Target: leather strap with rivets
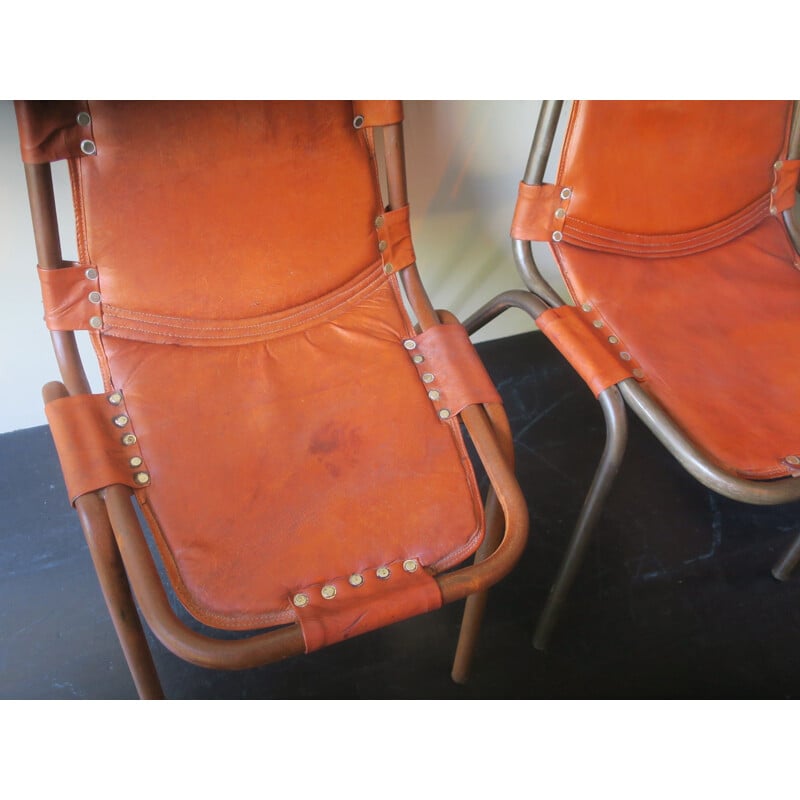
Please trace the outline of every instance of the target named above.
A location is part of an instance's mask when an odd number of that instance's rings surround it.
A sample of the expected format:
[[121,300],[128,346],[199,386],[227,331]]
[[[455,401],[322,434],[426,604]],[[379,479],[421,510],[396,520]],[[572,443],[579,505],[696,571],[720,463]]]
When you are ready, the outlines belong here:
[[468,405],[490,403],[502,403],[501,398],[484,367],[464,328],[459,324],[444,324],[433,326],[415,337],[404,342],[432,404],[440,419],[445,420],[459,413]]
[[442,605],[442,597],[435,579],[426,571],[417,559],[409,558],[390,562],[374,567],[360,569],[351,574],[300,588],[290,598],[303,634],[307,653],[323,647],[438,608]]
[[37,268],[42,292],[45,322],[49,330],[86,330],[99,329],[102,325],[98,273],[96,268],[86,265],[81,265],[69,262],[59,269],[47,269]]
[[402,101],[382,100],[362,100],[353,102],[354,119],[359,122],[354,122],[355,127],[369,127],[384,126],[403,122],[403,110]]
[[408,205],[400,208],[385,212],[377,218],[375,222],[379,240],[379,251],[382,257],[383,267],[385,274],[392,274],[402,270],[415,263],[416,257],[411,237],[410,224],[410,210]]
[[64,475],[70,502],[74,503],[77,497],[118,483],[138,490],[150,485],[150,474],[147,469],[121,392],[113,391],[107,394],[78,395],[57,399],[46,404],[45,409]]
[[43,163],[95,154],[96,149],[89,107],[87,101],[15,101],[22,159],[26,163]]

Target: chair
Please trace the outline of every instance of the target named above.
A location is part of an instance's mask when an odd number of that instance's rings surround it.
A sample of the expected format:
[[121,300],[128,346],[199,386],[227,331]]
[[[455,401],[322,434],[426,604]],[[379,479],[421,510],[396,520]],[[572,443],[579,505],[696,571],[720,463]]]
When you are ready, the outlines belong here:
[[[46,319],[64,382],[44,386],[46,409],[71,502],[78,512],[105,599],[140,697],[159,698],[163,693],[137,610],[167,649],[194,664],[220,669],[243,669],[306,653],[468,597],[452,677],[466,681],[488,587],[508,573],[525,547],[528,512],[513,473],[511,439],[501,402],[463,328],[450,313],[434,311],[420,280],[409,230],[400,102],[16,102]],[[49,165],[57,159],[68,159],[76,216],[79,260],[63,261]],[[76,348],[75,331],[88,331],[101,368],[104,390],[92,394]],[[485,515],[461,427],[467,432],[491,483]],[[176,597],[201,626],[187,625],[175,612],[159,575],[159,558]],[[154,556],[131,499],[145,519],[158,557]],[[382,140],[385,163],[379,171],[375,140]]]
[[[789,211],[795,204],[800,158],[800,115],[790,102],[576,102],[572,105],[554,185],[542,183],[563,103],[544,102],[515,208],[511,232],[515,262],[528,289],[501,294],[464,323],[470,331],[512,306],[524,309],[590,387],[601,405],[607,428],[607,443],[534,637],[535,647],[545,649],[622,459],[626,442],[626,404],[703,486],[730,498],[754,504],[776,504],[800,499],[800,433],[795,399],[800,386],[796,366],[800,352],[800,269],[798,221]],[[566,303],[542,275],[534,258],[531,242],[548,242],[573,303]],[[800,558],[799,537],[775,565],[773,575],[784,580]]]

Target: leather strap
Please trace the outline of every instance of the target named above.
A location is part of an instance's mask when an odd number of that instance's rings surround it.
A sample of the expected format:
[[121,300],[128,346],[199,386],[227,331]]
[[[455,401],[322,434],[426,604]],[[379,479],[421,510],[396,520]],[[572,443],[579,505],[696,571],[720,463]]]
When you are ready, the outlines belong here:
[[415,263],[416,259],[411,237],[410,224],[410,209],[407,205],[392,211],[386,211],[375,220],[379,238],[379,248],[382,258],[383,267],[385,274],[392,274],[402,270]]
[[595,328],[586,318],[589,314],[573,306],[567,305],[547,310],[537,318],[536,323],[539,328],[554,344],[597,396],[607,388],[633,376],[633,370],[638,368],[631,355],[617,344],[612,347],[608,340],[607,327]]
[[65,266],[57,269],[44,269],[38,266],[37,270],[41,286],[44,309],[44,319],[49,330],[90,330],[100,326],[90,324],[93,317],[99,322],[101,314],[98,274],[96,268],[65,262]]
[[[354,573],[353,581],[360,580],[359,586],[351,585],[350,576],[340,576],[325,583],[303,587],[290,596],[304,637],[307,653],[332,644],[441,607],[442,597],[436,581],[415,558],[408,562],[398,561]],[[404,568],[404,563],[413,563],[413,571]]]
[[483,365],[463,326],[459,324],[444,324],[432,326],[412,340],[415,346],[407,350],[440,419],[445,420],[459,413],[468,405],[503,402]]
[[77,395],[58,399],[46,404],[45,409],[64,475],[70,502],[74,504],[77,497],[118,483],[138,490],[150,484],[150,475],[145,464],[121,392],[110,392],[109,394],[89,395]]
[[523,182],[519,184],[518,195],[511,227],[511,235],[513,239],[532,241],[550,241],[554,232],[563,230],[566,213],[569,206],[570,192],[565,192],[566,197],[562,196],[563,187],[550,184],[528,185]]
[[22,159],[26,163],[45,163],[68,158],[75,158],[90,154],[81,148],[81,142],[94,142],[94,137],[88,103],[84,101],[40,101],[15,101],[15,105],[19,134]]

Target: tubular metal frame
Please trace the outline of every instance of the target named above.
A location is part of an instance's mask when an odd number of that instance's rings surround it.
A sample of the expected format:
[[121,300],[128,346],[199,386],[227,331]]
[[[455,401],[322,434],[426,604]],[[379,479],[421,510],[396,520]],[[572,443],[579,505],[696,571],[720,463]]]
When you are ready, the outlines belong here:
[[[605,420],[607,434],[605,447],[560,568],[537,626],[533,641],[537,649],[546,650],[555,624],[580,566],[592,532],[597,522],[622,460],[627,440],[626,404],[635,413],[688,472],[704,486],[728,498],[753,504],[775,505],[800,499],[800,480],[788,477],[767,482],[743,479],[726,472],[711,462],[675,424],[660,404],[635,379],[630,378],[608,388],[598,396]],[[499,295],[470,317],[464,324],[470,334],[510,307],[521,308],[535,321],[548,308],[562,306],[564,301],[542,275],[534,259],[530,241],[512,238],[512,250],[517,269],[529,291],[515,290]],[[564,101],[543,101],[523,179],[527,185],[542,185]],[[800,558],[800,535],[787,549],[771,572],[778,579],[785,580]],[[800,157],[800,103],[795,102],[787,156],[793,160]],[[796,248],[800,251],[800,203],[796,202],[794,208],[784,216],[789,234]]]
[[[136,606],[158,639],[176,655],[199,666],[231,670],[251,668],[303,653],[305,646],[300,626],[296,623],[239,639],[218,639],[190,629],[175,615],[132,504],[132,492],[127,486],[115,485],[77,498],[75,504],[111,617],[140,698],[163,699],[164,694]],[[528,507],[514,475],[511,430],[500,404],[470,405],[461,412],[461,419],[486,470],[491,485],[487,501],[485,538],[472,564],[436,577],[444,604],[467,598],[452,674],[454,681],[464,683],[468,678],[488,588],[511,570],[525,548],[528,528]],[[50,164],[25,164],[38,262],[44,270],[65,267],[62,256]],[[91,392],[72,331],[54,331],[51,335],[63,383],[51,382],[42,389],[45,403],[61,397]],[[407,198],[402,123],[383,128],[389,210],[407,205]],[[435,311],[421,282],[415,263],[398,276],[422,330],[441,323],[440,314]]]

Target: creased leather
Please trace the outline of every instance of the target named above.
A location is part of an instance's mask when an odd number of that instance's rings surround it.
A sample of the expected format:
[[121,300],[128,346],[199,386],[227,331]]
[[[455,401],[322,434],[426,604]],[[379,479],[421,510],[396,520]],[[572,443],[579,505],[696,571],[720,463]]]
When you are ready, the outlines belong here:
[[88,112],[88,103],[84,101],[15,101],[15,106],[22,159],[26,163],[44,163],[69,158],[77,158],[83,155],[80,145],[83,139],[93,139],[92,125],[82,126],[78,124],[77,117],[80,112]]
[[[79,496],[115,484],[122,484],[136,489],[141,488],[134,477],[138,473],[148,473],[145,462],[131,467],[130,458],[142,458],[142,453],[137,443],[125,445],[122,437],[135,432],[124,399],[117,406],[109,403],[107,395],[77,395],[58,399],[46,404],[45,409],[63,472],[70,502],[74,503]],[[123,425],[115,425],[113,419],[125,416],[128,421]]]
[[[415,337],[416,348],[408,351],[409,357],[414,364],[436,412],[447,411],[446,419],[459,413],[469,404],[502,403],[501,398],[484,367],[464,328],[459,324],[434,325]],[[417,363],[413,361],[414,356],[422,356],[423,360]],[[430,398],[432,390],[436,396]]]
[[49,330],[92,330],[89,320],[92,316],[101,315],[101,307],[99,303],[93,303],[89,298],[90,293],[97,291],[99,287],[98,278],[87,278],[88,266],[71,263],[57,269],[47,269],[37,268],[41,286],[44,309],[44,319]]
[[[295,609],[302,631],[308,653],[320,648],[441,607],[442,598],[436,581],[420,566],[413,572],[405,571],[401,560],[387,564],[390,575],[384,579],[377,578],[375,567],[359,568],[353,571],[363,577],[363,583],[356,587],[349,585],[348,576],[341,576],[321,584],[298,587],[298,591],[308,596],[308,605]],[[322,586],[335,587],[336,595],[326,600],[321,594]]]

